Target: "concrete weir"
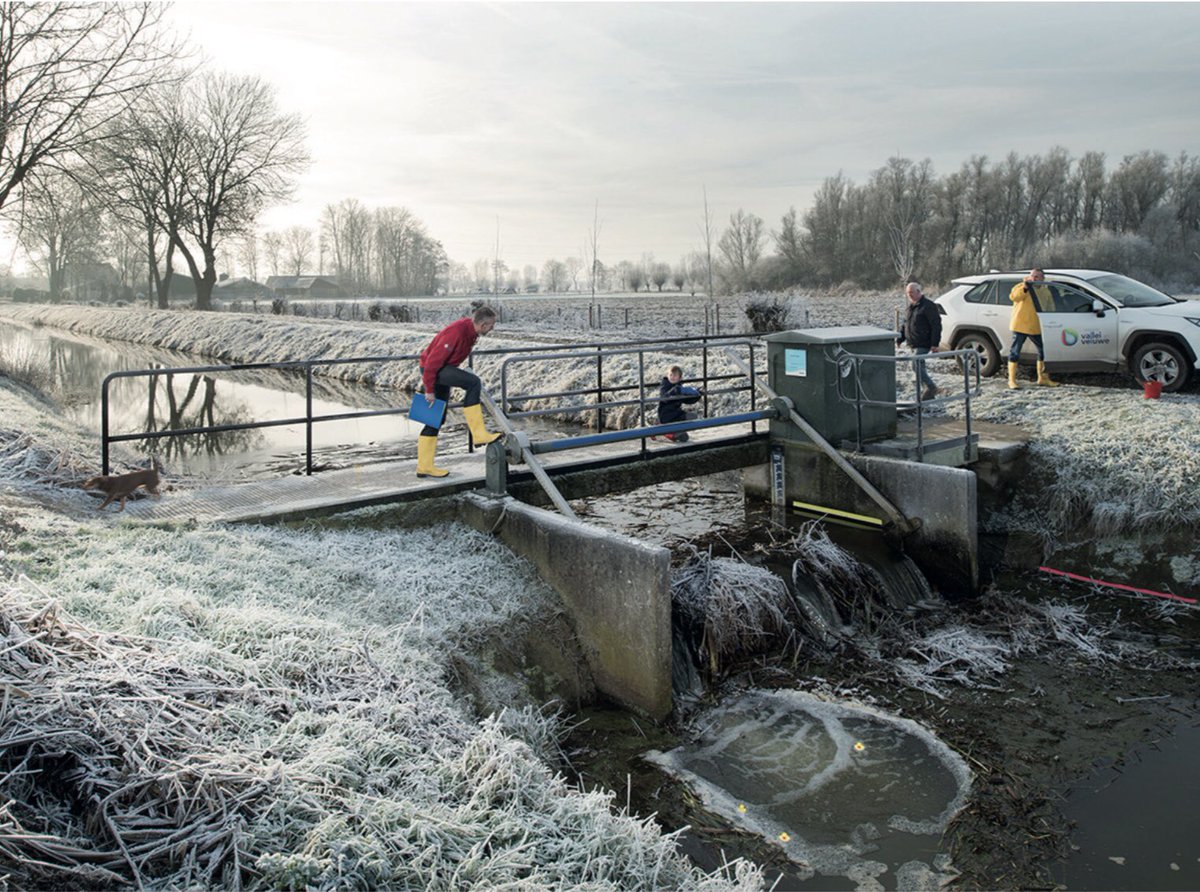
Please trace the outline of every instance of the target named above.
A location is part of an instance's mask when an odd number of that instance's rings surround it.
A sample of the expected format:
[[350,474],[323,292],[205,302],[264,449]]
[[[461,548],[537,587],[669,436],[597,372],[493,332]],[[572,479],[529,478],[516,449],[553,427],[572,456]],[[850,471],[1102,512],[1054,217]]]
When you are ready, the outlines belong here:
[[511,497],[494,498],[471,492],[458,498],[460,519],[478,529],[498,536],[513,552],[534,563],[543,579],[560,593],[598,690],[620,705],[657,720],[667,717],[672,710],[671,667],[670,551],[526,504]]
[[[909,518],[920,518],[921,526],[904,538],[904,547],[935,586],[948,591],[971,593],[979,588],[977,520],[977,477],[972,470],[893,459],[851,454],[846,459]],[[879,517],[878,507],[818,449],[787,442],[783,458],[787,498],[848,511],[867,516]],[[746,467],[742,480],[747,495],[770,500],[772,483],[769,466]]]

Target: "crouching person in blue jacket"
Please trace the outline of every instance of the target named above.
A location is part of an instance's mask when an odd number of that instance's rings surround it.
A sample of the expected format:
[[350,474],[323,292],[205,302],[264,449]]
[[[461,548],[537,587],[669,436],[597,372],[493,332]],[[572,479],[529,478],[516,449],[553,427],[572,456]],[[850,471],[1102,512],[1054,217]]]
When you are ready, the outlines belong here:
[[[658,418],[660,425],[694,419],[697,413],[685,411],[684,405],[696,404],[703,395],[703,391],[682,384],[682,369],[678,366],[674,366],[669,369],[668,375],[662,379],[660,387],[660,401],[658,405]],[[666,439],[678,442],[688,441],[687,431],[673,434],[669,433],[665,435]]]

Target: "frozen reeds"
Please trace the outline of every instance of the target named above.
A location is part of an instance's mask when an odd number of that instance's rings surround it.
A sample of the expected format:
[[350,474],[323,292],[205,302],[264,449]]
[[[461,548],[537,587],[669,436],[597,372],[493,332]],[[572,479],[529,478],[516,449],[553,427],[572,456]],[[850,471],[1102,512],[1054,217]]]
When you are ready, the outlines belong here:
[[28,433],[18,430],[0,429],[0,479],[56,486],[76,485],[92,471],[93,465],[69,449],[53,449],[37,441]]
[[672,601],[687,629],[701,630],[702,656],[707,656],[710,669],[715,673],[723,662],[736,655],[756,653],[790,631],[791,625],[787,617],[789,597],[786,584],[771,571],[732,558],[712,558],[711,553],[692,549],[692,556],[672,574]]

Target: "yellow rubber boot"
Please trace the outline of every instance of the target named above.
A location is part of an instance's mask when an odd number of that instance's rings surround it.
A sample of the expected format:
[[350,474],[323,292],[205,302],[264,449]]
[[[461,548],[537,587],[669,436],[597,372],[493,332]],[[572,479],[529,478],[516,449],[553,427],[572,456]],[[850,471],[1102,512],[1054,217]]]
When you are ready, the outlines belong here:
[[1056,387],[1060,386],[1059,382],[1054,382],[1048,375],[1045,370],[1045,364],[1041,361],[1037,361],[1037,379],[1036,383],[1043,386]]
[[436,467],[434,461],[437,445],[437,436],[422,435],[418,437],[418,452],[417,477],[433,477],[438,478],[446,476],[450,473],[447,469]]
[[1019,367],[1018,363],[1010,361],[1008,363],[1008,385],[1009,389],[1018,389],[1019,385],[1017,380],[1017,376]]
[[502,433],[487,431],[482,414],[482,407],[478,404],[463,407],[463,413],[466,420],[473,440],[476,445],[486,445],[500,438]]

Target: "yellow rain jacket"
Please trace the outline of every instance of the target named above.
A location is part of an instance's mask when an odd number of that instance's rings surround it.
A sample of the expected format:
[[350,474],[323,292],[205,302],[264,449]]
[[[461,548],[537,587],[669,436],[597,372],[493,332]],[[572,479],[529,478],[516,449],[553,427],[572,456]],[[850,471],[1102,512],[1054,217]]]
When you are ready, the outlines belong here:
[[1043,283],[1029,283],[1022,281],[1013,287],[1009,296],[1013,306],[1009,329],[1014,333],[1041,335],[1040,321],[1035,307],[1026,289],[1027,284],[1032,286],[1036,292],[1039,304],[1043,307],[1048,307],[1051,299],[1049,290]]

